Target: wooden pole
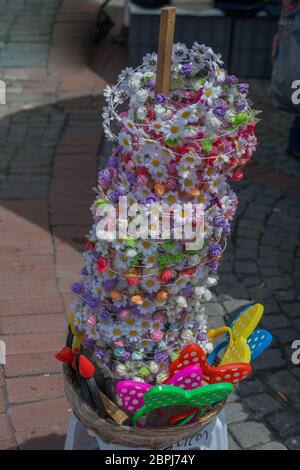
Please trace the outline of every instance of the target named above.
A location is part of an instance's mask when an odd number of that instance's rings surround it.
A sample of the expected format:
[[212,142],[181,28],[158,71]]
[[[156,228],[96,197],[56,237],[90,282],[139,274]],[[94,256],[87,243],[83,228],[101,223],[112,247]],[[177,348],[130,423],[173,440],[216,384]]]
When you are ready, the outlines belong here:
[[171,74],[172,52],[173,43],[174,39],[175,25],[176,15],[176,7],[166,7],[161,10],[160,27],[159,37],[158,56],[157,70],[156,87],[156,95],[161,93],[168,95],[169,91],[169,87]]

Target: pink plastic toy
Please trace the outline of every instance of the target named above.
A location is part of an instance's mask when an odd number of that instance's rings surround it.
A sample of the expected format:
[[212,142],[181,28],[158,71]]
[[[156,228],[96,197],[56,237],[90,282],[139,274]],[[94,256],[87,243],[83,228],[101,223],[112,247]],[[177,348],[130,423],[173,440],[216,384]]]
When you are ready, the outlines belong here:
[[[144,396],[147,391],[153,387],[151,385],[136,381],[130,380],[119,381],[116,387],[117,394],[121,399],[123,408],[129,413],[134,413],[139,409],[144,406]],[[202,370],[198,363],[195,365],[189,366],[175,373],[173,377],[166,382],[167,384],[179,387],[185,390],[193,390],[202,386]]]
[[171,379],[167,380],[166,384],[176,386],[181,388],[185,390],[192,390],[202,386],[202,370],[199,364],[189,366],[185,368],[178,371]]
[[144,395],[152,386],[148,384],[142,382],[130,380],[119,381],[116,388],[117,395],[121,398],[122,402],[122,407],[129,413],[135,413],[139,409],[144,406]]

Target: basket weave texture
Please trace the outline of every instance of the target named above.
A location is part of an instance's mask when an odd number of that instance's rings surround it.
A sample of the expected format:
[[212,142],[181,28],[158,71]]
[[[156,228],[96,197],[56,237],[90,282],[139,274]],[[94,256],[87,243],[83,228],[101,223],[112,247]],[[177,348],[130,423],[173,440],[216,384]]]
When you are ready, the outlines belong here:
[[106,443],[119,445],[127,447],[157,450],[162,449],[182,440],[192,437],[200,432],[217,417],[226,404],[226,399],[217,404],[206,414],[194,424],[181,427],[147,428],[141,428],[135,429],[128,426],[119,425],[111,420],[107,420],[101,419],[98,415],[82,398],[77,388],[76,388],[65,367],[64,368],[64,382],[66,395],[69,403],[78,419],[84,424],[86,428],[102,438]]

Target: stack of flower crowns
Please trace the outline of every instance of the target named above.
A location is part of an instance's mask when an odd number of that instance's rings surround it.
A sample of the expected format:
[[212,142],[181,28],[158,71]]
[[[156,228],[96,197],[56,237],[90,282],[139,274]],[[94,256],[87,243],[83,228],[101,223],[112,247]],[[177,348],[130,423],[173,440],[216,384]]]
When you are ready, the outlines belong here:
[[[121,73],[117,86],[104,89],[107,103],[103,113],[105,135],[111,140],[117,141],[106,167],[98,173],[97,196],[92,208],[94,221],[84,255],[85,265],[82,271],[82,279],[71,286],[77,297],[71,312],[71,326],[80,339],[83,348],[106,377],[117,380],[121,378],[139,380],[153,385],[162,383],[168,376],[168,365],[188,343],[198,343],[207,354],[212,352],[213,347],[207,336],[207,321],[204,305],[211,297],[210,288],[217,284],[217,269],[237,206],[237,197],[230,187],[230,180],[239,181],[243,176],[243,167],[249,160],[257,144],[254,129],[258,119],[247,98],[249,86],[223,70],[221,58],[210,49],[195,42],[190,50],[181,44],[174,45],[169,96],[155,95],[155,84],[157,60],[156,54],[149,54],[144,58],[142,66],[135,70],[128,68]],[[127,197],[129,208],[139,203],[148,208],[150,204],[164,203],[169,206],[179,201],[204,205],[203,244],[199,249],[188,250],[183,240],[167,240],[149,239],[141,226],[139,238],[129,235],[123,238],[100,240],[97,235],[97,224],[101,220],[98,209],[105,204],[113,204],[118,212],[120,197]],[[108,232],[112,221],[108,220],[106,226]],[[117,112],[121,104],[126,111]],[[177,219],[185,216],[181,213],[177,213]]]

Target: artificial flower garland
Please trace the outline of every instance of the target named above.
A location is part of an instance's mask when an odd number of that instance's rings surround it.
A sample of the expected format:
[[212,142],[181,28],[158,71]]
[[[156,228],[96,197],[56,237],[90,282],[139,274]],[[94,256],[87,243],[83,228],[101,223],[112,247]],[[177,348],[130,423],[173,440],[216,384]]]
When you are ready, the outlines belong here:
[[[238,204],[237,196],[230,187],[230,180],[239,181],[243,176],[243,168],[249,161],[258,143],[254,133],[258,113],[252,109],[248,98],[249,86],[223,70],[221,58],[210,49],[195,42],[191,49],[182,44],[174,44],[169,97],[155,93],[157,55],[152,53],[145,56],[142,66],[135,70],[128,68],[121,73],[117,87],[106,87],[104,94],[108,103],[103,112],[103,124],[106,137],[116,143],[106,167],[98,173],[97,198],[91,208],[94,220],[84,255],[85,265],[82,271],[82,278],[71,287],[77,298],[71,311],[71,323],[82,340],[82,347],[88,352],[104,375],[116,380],[123,378],[141,381],[154,385],[162,383],[168,376],[168,366],[188,343],[198,343],[208,355],[214,348],[207,336],[207,321],[204,305],[212,296],[210,289],[218,283],[217,270]],[[121,196],[126,196],[130,206],[137,204],[165,203],[170,206],[178,201],[204,205],[203,247],[193,251],[187,250],[183,240],[160,240],[130,237],[123,239],[99,240],[97,236],[98,208],[108,202],[117,208]],[[126,111],[119,112],[118,107],[126,104]]]

